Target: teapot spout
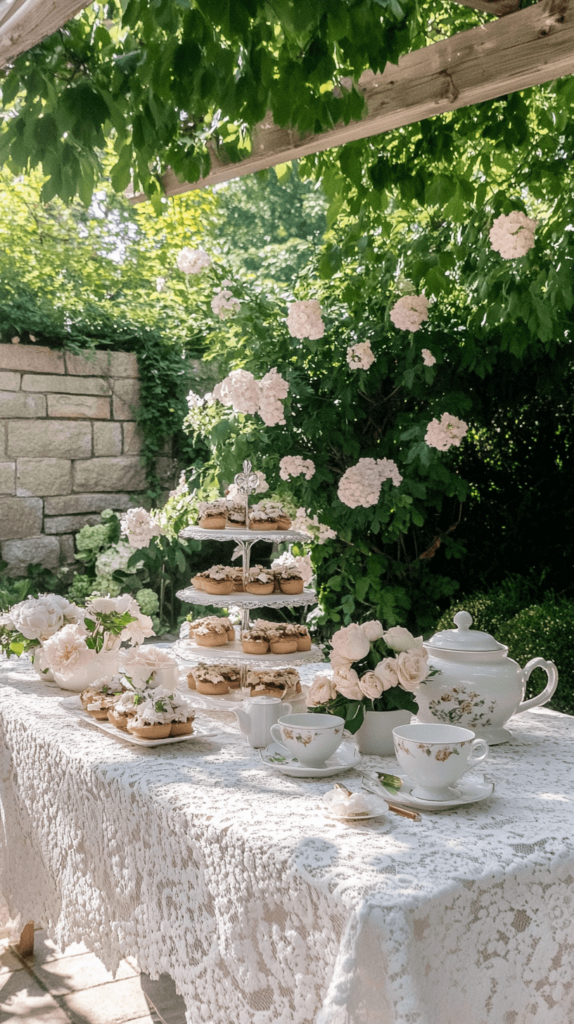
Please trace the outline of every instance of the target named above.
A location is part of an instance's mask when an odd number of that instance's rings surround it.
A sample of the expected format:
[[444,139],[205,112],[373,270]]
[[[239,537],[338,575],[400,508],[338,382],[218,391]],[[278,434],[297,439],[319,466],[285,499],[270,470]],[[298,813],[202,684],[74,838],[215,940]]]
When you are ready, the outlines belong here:
[[241,732],[249,737],[250,731],[251,733],[252,724],[250,716],[242,710],[238,708],[233,708],[233,711],[238,720]]

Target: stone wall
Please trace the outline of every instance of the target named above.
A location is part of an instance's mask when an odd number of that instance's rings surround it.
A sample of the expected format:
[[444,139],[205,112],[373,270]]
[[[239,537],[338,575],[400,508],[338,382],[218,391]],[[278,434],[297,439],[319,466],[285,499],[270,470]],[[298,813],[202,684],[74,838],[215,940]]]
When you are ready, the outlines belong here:
[[[146,488],[145,471],[140,459],[141,437],[134,419],[139,397],[137,357],[131,353],[97,351],[86,357],[38,346],[0,344],[0,552],[14,572],[21,571],[31,562],[40,562],[49,568],[73,561],[74,554],[73,534],[84,525],[97,523],[104,508],[123,510],[139,502],[131,500]],[[171,458],[158,459],[158,470],[167,487],[171,485]]]

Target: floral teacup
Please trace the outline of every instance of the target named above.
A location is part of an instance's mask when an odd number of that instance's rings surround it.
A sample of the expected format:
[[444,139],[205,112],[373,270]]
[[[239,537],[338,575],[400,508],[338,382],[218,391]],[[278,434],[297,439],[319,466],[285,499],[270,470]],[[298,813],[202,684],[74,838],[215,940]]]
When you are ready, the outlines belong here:
[[271,734],[274,740],[284,746],[304,765],[311,767],[322,767],[327,759],[337,750],[343,738],[345,723],[344,719],[336,716],[312,713],[302,713],[283,716],[271,728]]
[[412,795],[417,798],[431,800],[450,800],[460,795],[460,791],[453,787],[467,769],[483,761],[488,755],[488,745],[484,739],[475,739],[475,734],[467,729],[450,725],[428,724],[411,724],[393,729],[395,752],[399,764],[415,784]]

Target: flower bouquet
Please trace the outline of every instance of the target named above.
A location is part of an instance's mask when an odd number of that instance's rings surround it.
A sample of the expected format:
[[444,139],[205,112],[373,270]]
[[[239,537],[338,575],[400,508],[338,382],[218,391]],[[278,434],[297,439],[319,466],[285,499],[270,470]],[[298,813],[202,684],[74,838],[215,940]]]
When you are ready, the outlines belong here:
[[[360,749],[365,753],[392,753],[392,741],[388,740],[394,726],[410,721],[410,715],[418,713],[414,695],[421,683],[435,673],[428,669],[428,656],[422,645],[422,637],[415,638],[407,629],[397,626],[385,631],[377,619],[360,624],[353,623],[332,635],[330,659],[333,671],[332,676],[325,673],[317,675],[307,695],[306,702],[309,709],[316,713],[327,713],[342,717],[349,732],[358,735]],[[378,730],[382,735],[378,746],[365,734]],[[395,713],[388,719],[380,713]]]

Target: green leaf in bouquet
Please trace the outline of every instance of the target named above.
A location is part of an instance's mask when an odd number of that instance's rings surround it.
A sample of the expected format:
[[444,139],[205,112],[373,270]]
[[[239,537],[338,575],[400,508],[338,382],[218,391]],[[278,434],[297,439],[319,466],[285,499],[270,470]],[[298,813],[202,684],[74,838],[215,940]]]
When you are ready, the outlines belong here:
[[13,653],[19,656],[24,652],[24,643],[19,641],[13,640],[9,646],[9,650]]

